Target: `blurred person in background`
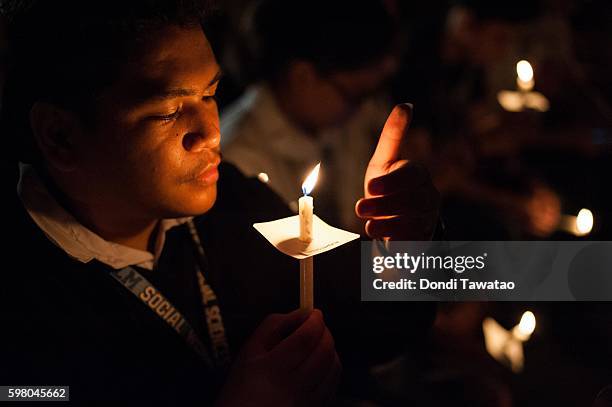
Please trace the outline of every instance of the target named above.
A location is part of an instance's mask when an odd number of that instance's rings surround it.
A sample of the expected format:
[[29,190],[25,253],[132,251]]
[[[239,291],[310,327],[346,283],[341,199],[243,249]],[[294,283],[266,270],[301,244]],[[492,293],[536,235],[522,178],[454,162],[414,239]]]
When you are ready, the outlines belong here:
[[249,176],[260,176],[296,211],[301,184],[309,171],[318,162],[322,163],[320,181],[317,187],[317,212],[325,221],[359,232],[364,228],[354,214],[355,201],[362,195],[363,184],[350,175],[365,171],[376,138],[374,130],[381,126],[389,109],[389,100],[379,96],[397,67],[395,22],[379,0],[369,0],[361,2],[338,1],[330,2],[319,0],[295,3],[278,0],[263,0],[252,7],[251,29],[246,33],[256,68],[257,82],[241,97],[222,112],[221,131],[223,135],[224,158],[233,163]]

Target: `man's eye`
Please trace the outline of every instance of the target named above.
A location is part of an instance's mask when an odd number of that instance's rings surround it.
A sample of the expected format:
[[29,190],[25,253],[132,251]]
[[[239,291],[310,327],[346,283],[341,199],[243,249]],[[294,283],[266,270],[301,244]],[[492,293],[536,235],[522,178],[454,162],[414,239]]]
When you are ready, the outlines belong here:
[[162,115],[152,116],[151,118],[155,120],[164,121],[164,122],[171,121],[177,118],[180,114],[180,110],[178,107],[175,111],[167,115]]

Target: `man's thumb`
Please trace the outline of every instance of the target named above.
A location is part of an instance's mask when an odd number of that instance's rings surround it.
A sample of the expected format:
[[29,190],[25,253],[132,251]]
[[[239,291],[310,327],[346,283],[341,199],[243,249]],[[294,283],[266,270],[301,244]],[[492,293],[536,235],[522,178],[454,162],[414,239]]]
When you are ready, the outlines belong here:
[[399,159],[400,147],[411,122],[412,116],[413,105],[409,103],[404,103],[395,106],[388,118],[381,133],[377,146],[368,166],[384,169]]

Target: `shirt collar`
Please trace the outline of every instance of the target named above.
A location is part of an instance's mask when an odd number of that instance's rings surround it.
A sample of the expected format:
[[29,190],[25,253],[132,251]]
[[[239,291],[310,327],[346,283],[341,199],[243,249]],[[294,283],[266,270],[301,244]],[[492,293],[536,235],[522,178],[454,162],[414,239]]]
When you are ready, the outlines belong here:
[[[248,137],[253,137],[256,143],[265,143],[278,157],[285,157],[291,161],[302,162],[306,159],[310,161],[319,155],[320,140],[308,134],[288,119],[281,109],[270,87],[264,84],[259,84],[249,89],[252,106],[251,116],[255,119],[254,128],[263,130],[250,132]],[[269,138],[262,141],[262,137]]]
[[83,263],[87,263],[95,259],[116,269],[120,269],[129,266],[137,266],[147,269],[152,270],[162,251],[165,240],[165,234],[171,228],[184,223],[191,219],[190,217],[173,219],[164,219],[160,221],[159,230],[155,247],[155,253],[139,250],[106,240],[101,237],[81,224],[57,202],[49,192],[32,166],[20,163],[20,176],[18,186],[18,194],[29,215],[51,241],[63,250],[71,257]]

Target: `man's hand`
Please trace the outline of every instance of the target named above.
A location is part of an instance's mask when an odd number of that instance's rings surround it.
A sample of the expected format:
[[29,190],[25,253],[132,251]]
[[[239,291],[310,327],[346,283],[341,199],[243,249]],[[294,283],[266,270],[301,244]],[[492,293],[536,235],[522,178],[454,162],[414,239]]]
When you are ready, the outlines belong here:
[[423,167],[407,160],[399,160],[400,146],[406,134],[411,120],[412,108],[411,104],[402,104],[395,107],[386,121],[377,146],[366,171],[364,182],[364,197],[357,202],[355,209],[358,216],[367,220],[365,228],[368,235],[372,238],[386,238],[396,240],[430,240],[437,222],[440,198],[427,170]]
[[308,313],[298,310],[288,314],[275,314],[268,316],[256,330],[239,354],[232,368],[216,405],[220,407],[241,406],[310,406],[321,405],[333,398],[340,379],[341,367],[332,336],[324,323],[322,314],[318,309]]

